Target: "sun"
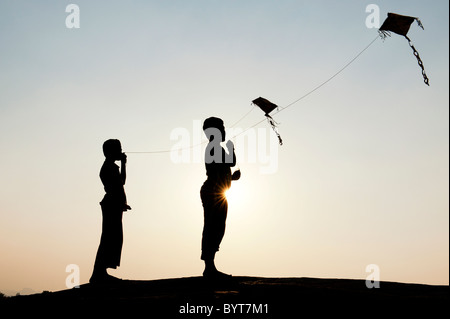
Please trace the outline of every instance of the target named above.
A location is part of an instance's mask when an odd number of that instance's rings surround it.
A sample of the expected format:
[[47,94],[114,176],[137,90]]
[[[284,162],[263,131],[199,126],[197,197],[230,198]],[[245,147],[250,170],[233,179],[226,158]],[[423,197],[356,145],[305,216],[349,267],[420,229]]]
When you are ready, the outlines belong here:
[[226,192],[225,190],[225,195],[228,202],[235,205],[240,202],[241,198],[242,190],[239,188],[241,188],[238,183],[232,183],[232,185]]

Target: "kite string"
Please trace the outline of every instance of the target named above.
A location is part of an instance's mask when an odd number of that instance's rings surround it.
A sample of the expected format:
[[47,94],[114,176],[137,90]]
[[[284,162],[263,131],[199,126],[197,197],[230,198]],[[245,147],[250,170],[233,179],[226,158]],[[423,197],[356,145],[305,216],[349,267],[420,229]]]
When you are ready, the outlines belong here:
[[236,122],[232,125],[228,127],[233,128],[244,119],[252,112],[255,107],[255,105],[253,105],[251,109],[242,117]]
[[[378,40],[379,36],[378,34],[372,41],[349,62],[328,79],[317,86],[305,94],[303,96],[284,107],[281,107],[281,109],[276,111],[273,115],[275,115],[294,105],[307,97],[325,85],[331,81],[335,78],[346,69],[353,63],[366,51]],[[252,126],[246,129],[238,134],[232,137],[235,138],[240,135],[255,127],[265,121],[265,119],[263,119]]]
[[313,93],[331,81],[346,69],[362,55],[365,51],[369,49],[376,40],[378,40],[379,36],[377,34],[377,37],[368,45],[360,52],[349,62],[328,79],[298,99],[286,106],[281,108],[281,110],[277,111],[274,115],[279,113],[289,107],[299,102],[300,101]]
[[[174,150],[162,150],[158,151],[154,151],[138,152],[127,152],[125,153],[132,154],[158,154],[169,153],[173,151]],[[207,143],[206,142],[206,141],[199,143],[198,143],[194,145],[191,145],[188,147],[176,149],[175,151],[181,151],[191,149],[195,149],[193,148],[197,147]],[[232,128],[234,127],[239,123],[251,113],[255,107],[254,104],[253,106],[247,113],[231,126],[229,127]],[[233,137],[235,143],[235,137]]]
[[[345,65],[329,78],[305,94],[303,96],[284,107],[281,107],[281,109],[276,111],[273,115],[275,115],[296,104],[318,90],[325,85],[331,81],[335,78],[352,64],[366,51],[372,46],[379,37],[378,34],[375,39],[370,42],[367,46]],[[206,141],[187,147],[171,150],[151,151],[145,152],[125,152],[131,154],[158,154],[169,153],[173,151],[181,151],[191,149],[206,144]],[[234,139],[267,120],[265,118],[251,126],[230,138],[230,139]],[[253,111],[254,107],[252,107],[244,116],[231,126],[232,127],[236,126],[240,122],[245,118]]]

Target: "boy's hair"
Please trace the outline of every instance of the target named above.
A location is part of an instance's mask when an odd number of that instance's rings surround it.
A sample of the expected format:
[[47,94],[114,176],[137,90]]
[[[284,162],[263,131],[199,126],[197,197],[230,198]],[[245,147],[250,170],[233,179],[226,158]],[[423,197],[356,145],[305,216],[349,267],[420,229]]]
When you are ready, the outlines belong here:
[[215,128],[219,129],[223,127],[224,127],[224,123],[222,119],[215,117],[210,117],[204,121],[203,128],[204,131],[209,128]]
[[222,119],[215,117],[210,117],[204,121],[203,128],[204,132],[208,139],[209,140],[211,141],[214,136],[214,134],[211,129],[215,129],[221,131],[224,129],[224,123]]
[[119,140],[115,139],[110,139],[106,141],[105,141],[103,145],[103,153],[106,158],[111,157],[117,154],[117,150],[121,148],[121,144]]

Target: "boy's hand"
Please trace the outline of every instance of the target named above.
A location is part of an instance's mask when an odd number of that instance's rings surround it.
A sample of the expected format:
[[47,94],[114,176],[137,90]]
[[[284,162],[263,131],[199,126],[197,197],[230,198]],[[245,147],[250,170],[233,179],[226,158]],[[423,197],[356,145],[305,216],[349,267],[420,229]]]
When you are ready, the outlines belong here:
[[232,175],[232,180],[236,181],[240,179],[241,175],[241,171],[240,170],[236,170]]
[[120,159],[120,161],[124,164],[126,164],[127,160],[127,155],[124,153],[122,153]]

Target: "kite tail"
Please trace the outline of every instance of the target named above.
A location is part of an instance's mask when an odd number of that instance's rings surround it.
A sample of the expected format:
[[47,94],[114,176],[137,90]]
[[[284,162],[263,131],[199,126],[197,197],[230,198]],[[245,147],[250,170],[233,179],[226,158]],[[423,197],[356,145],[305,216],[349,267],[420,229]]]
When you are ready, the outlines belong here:
[[379,35],[383,41],[389,36],[390,37],[391,35],[389,31],[383,30],[378,30]]
[[[422,70],[422,74],[424,79],[424,83],[429,86],[429,79],[426,74],[423,62],[422,61],[418,52],[415,48],[410,39],[406,36],[404,37],[408,40],[409,44],[413,51],[414,55],[417,59],[418,63]],[[419,21],[421,20],[416,19]]]
[[278,138],[280,146],[283,145],[283,142],[281,137],[278,131],[277,127],[278,123],[276,122],[275,121],[269,114],[265,114],[266,117],[269,123],[272,127],[272,128],[276,134]]
[[424,31],[424,27],[420,19],[419,18],[415,18],[419,27],[421,27]]

